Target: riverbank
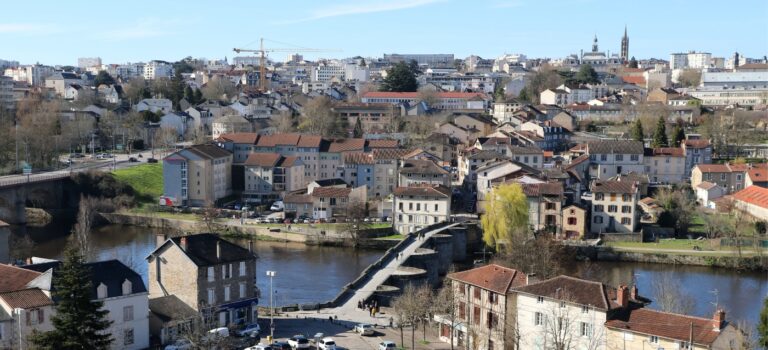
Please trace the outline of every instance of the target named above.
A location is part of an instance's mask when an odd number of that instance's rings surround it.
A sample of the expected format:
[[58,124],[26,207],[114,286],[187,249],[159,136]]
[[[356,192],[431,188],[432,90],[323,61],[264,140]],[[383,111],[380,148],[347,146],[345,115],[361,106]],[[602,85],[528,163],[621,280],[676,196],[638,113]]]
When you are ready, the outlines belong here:
[[634,262],[681,265],[716,267],[740,270],[761,271],[768,271],[768,256],[751,252],[745,252],[740,256],[731,251],[716,251],[694,252],[683,250],[668,250],[658,249],[654,250],[641,248],[629,248],[610,246],[583,246],[575,247],[578,257],[596,261],[621,262]]

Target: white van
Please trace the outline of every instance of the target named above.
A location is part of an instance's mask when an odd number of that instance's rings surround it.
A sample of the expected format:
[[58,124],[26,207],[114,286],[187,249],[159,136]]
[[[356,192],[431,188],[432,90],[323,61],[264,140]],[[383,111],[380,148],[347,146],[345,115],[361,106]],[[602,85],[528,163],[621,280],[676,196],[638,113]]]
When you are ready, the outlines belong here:
[[284,202],[282,201],[275,201],[270,208],[270,211],[276,212],[283,211],[284,209]]

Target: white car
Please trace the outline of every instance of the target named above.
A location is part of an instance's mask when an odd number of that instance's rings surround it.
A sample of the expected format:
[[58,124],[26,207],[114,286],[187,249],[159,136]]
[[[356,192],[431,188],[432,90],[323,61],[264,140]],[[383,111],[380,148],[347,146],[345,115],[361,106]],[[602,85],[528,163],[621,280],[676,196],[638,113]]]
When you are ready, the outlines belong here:
[[374,334],[374,330],[372,325],[368,324],[359,324],[355,326],[355,331],[356,333],[360,333],[362,335],[372,335]]
[[297,349],[309,349],[310,347],[310,343],[308,339],[304,336],[302,335],[294,335],[294,336],[288,339],[288,343],[292,348]]
[[275,201],[270,208],[270,211],[276,212],[283,211],[285,207],[284,206],[284,202],[282,201]]
[[384,341],[379,344],[379,350],[392,350],[397,349],[397,346],[395,342],[389,341]]
[[172,344],[165,347],[164,350],[189,350],[193,348],[191,343],[189,340],[183,339],[178,339],[177,341]]
[[260,331],[260,326],[256,323],[252,323],[254,324],[249,324],[245,326],[242,330],[237,331],[238,336],[243,337],[247,336],[254,337],[259,335]]
[[321,339],[318,344],[318,349],[321,350],[336,350],[336,345],[335,340],[329,337],[325,338]]
[[244,350],[273,350],[272,346],[260,344],[259,345],[255,345],[250,347],[245,348]]

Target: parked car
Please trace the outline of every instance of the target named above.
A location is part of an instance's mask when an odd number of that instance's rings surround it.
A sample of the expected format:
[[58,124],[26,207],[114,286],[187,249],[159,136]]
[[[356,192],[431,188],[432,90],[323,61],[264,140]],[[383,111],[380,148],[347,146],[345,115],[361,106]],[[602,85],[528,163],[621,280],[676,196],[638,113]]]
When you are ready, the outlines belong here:
[[273,350],[273,347],[269,345],[260,344],[245,348],[244,350]]
[[372,335],[374,334],[374,330],[372,325],[368,324],[359,324],[357,325],[356,325],[354,330],[355,332],[365,336],[366,335]]
[[154,158],[148,158],[147,161],[147,163],[158,163],[158,160]]
[[135,157],[129,157],[128,161],[131,162],[138,162],[138,159]]
[[379,344],[379,350],[393,350],[397,348],[397,346],[395,342],[389,341],[384,341]]
[[273,350],[292,350],[292,348],[288,343],[284,342],[278,342],[276,341],[271,345],[272,349]]
[[84,158],[85,156],[83,154],[79,153],[71,153],[69,156],[69,158]]
[[321,350],[336,350],[336,345],[335,340],[329,337],[325,338],[321,339],[318,344],[318,349]]
[[168,345],[163,349],[166,350],[189,350],[193,348],[193,347],[190,341],[185,339],[178,339],[172,344]]
[[242,329],[237,332],[238,336],[243,337],[247,336],[252,337],[258,336],[260,332],[260,326],[256,323],[251,323],[253,324],[248,324]]
[[217,327],[219,328],[215,328],[208,331],[209,335],[224,338],[229,337],[229,329],[226,327]]
[[294,336],[288,339],[288,343],[292,348],[297,349],[309,349],[310,347],[310,343],[308,339],[304,336],[302,335],[294,335]]

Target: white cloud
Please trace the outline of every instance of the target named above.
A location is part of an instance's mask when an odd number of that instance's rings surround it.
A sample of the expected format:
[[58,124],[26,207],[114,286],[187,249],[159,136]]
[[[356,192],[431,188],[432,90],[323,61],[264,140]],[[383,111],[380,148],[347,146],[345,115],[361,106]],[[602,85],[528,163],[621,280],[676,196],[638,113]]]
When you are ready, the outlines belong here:
[[121,40],[140,39],[167,36],[175,33],[173,29],[181,21],[170,19],[144,18],[137,21],[133,25],[128,25],[104,32],[98,36],[102,38]]
[[369,1],[343,4],[334,6],[327,6],[322,9],[313,11],[308,17],[280,22],[284,24],[295,23],[315,20],[334,17],[361,14],[385,12],[419,7],[445,1],[446,0],[391,0],[393,1],[375,2]]
[[53,24],[29,23],[0,23],[0,34],[50,34],[58,31],[59,30],[57,26]]

